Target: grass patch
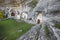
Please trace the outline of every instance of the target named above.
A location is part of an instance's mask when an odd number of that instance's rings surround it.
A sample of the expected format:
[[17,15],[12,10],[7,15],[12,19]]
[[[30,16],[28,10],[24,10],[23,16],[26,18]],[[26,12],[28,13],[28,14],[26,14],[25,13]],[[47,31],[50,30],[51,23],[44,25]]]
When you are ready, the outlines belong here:
[[46,37],[47,35],[49,38],[50,32],[50,31],[46,25],[45,29],[46,33]]
[[[2,21],[0,21],[0,40],[2,40],[5,36],[6,38],[6,40],[15,40],[19,37],[25,33],[30,29],[32,29],[30,28],[34,25],[33,24],[29,24],[24,22],[16,22],[15,20],[9,19],[8,20]],[[22,32],[18,32],[18,30],[22,30]]]
[[60,23],[55,23],[54,27],[58,28],[59,30],[60,28]]

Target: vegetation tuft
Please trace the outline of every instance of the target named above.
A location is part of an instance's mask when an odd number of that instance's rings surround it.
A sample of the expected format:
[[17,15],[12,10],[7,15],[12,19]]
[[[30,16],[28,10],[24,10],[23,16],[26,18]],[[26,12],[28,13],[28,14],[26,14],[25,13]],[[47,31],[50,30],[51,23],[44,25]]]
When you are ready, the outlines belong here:
[[49,36],[50,35],[50,31],[46,25],[45,30],[46,32],[46,36]]
[[60,28],[60,23],[55,23],[54,27],[58,28],[59,30]]

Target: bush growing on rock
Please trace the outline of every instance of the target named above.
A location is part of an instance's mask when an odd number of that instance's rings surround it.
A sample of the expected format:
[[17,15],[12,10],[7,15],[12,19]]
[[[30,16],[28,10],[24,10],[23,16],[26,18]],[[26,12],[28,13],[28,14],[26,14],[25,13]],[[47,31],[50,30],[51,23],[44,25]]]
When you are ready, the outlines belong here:
[[3,18],[3,13],[4,12],[0,11],[0,18]]

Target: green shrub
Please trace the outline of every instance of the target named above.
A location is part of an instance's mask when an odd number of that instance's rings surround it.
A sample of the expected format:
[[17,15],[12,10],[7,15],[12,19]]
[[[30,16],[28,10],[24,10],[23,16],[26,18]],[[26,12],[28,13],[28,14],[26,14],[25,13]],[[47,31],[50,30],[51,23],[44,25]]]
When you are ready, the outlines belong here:
[[3,18],[3,13],[4,12],[0,11],[0,18]]

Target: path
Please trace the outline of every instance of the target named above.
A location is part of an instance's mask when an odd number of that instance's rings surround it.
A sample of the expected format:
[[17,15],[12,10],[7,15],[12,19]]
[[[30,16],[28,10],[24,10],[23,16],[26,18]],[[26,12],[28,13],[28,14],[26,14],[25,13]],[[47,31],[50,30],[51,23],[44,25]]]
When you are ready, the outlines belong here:
[[39,29],[40,27],[40,25],[35,25],[37,26],[34,26],[30,29],[32,30],[30,30],[25,34],[18,39],[16,40],[38,40],[38,34],[36,34],[40,31],[37,31],[41,29]]

